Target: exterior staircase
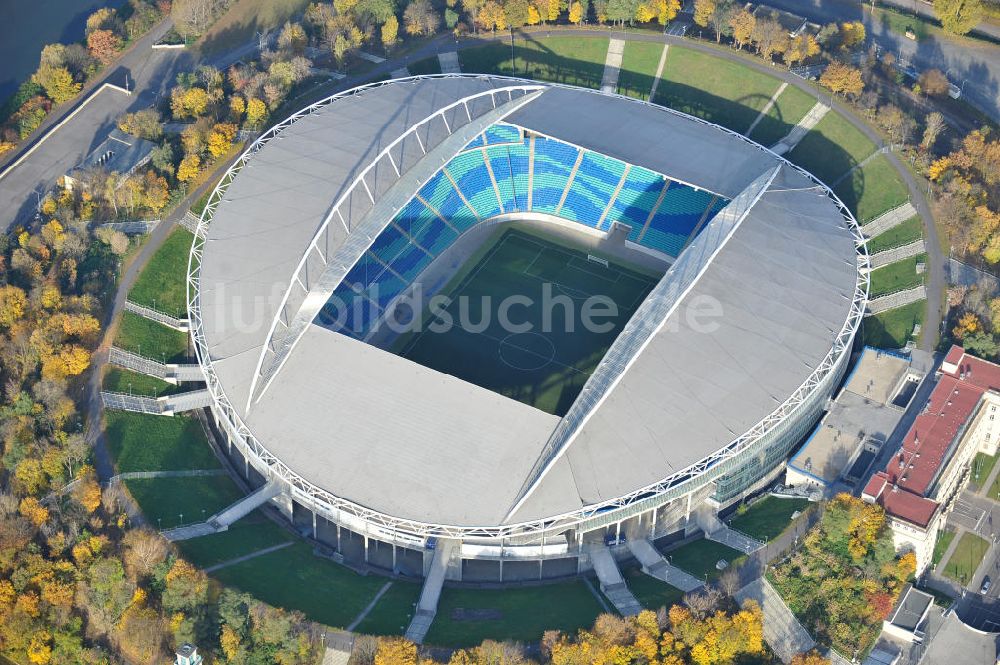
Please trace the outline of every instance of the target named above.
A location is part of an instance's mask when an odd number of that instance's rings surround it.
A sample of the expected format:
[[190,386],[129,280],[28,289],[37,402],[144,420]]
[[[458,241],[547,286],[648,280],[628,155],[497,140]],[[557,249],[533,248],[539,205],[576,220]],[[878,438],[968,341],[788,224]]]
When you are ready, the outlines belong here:
[[609,549],[604,544],[592,544],[588,547],[592,564],[599,581],[601,591],[612,603],[618,612],[624,616],[633,616],[642,611],[642,607],[628,588]]

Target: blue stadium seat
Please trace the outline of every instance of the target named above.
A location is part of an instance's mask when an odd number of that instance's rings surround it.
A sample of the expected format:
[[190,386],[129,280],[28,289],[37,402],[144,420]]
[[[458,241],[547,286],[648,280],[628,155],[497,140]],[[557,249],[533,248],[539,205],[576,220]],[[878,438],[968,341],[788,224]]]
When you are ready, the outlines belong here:
[[629,171],[621,189],[601,229],[608,230],[612,221],[620,221],[633,227],[630,239],[637,238],[654,208],[662,191],[665,181],[660,175],[641,167],[632,166]]
[[[681,247],[697,226],[713,198],[711,193],[674,182],[668,189],[655,213],[645,234],[640,241],[644,245],[653,246],[654,240],[647,240],[651,235],[664,234],[681,236]],[[674,252],[671,256],[678,255]]]
[[555,213],[579,153],[579,149],[561,142],[537,137],[534,146],[534,168],[532,184],[532,210],[551,214]]
[[[510,145],[487,148],[489,163],[496,181],[505,214],[521,210],[526,210],[527,204],[528,159],[527,148],[522,144]],[[523,198],[523,207],[516,192],[520,192]]]
[[517,143],[522,141],[522,137],[520,129],[512,125],[500,123],[491,126],[481,135],[487,145],[493,145],[509,143]]
[[486,218],[500,214],[501,210],[493,185],[486,167],[482,151],[474,150],[459,154],[449,162],[446,168],[467,200],[480,218]]
[[586,152],[583,157],[559,215],[596,228],[604,211],[611,199],[625,169],[625,164],[621,161],[596,153]]

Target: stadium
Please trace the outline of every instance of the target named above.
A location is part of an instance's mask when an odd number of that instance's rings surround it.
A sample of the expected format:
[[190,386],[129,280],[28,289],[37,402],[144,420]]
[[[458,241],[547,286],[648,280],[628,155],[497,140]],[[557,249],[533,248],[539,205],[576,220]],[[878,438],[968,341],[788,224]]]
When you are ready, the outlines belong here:
[[[831,191],[811,175],[731,130],[639,100],[572,87],[480,75],[446,75],[390,80],[353,89],[311,105],[262,135],[226,174],[208,202],[196,234],[188,272],[188,303],[195,349],[213,399],[212,412],[232,462],[255,486],[273,487],[274,502],[295,525],[349,563],[420,577],[437,565],[450,580],[504,582],[557,578],[587,572],[597,550],[628,557],[628,541],[675,538],[775,480],[793,447],[811,430],[846,370],[868,295],[868,257],[856,221]],[[617,310],[600,328],[570,325],[595,297]],[[519,327],[500,321],[504,307]]]

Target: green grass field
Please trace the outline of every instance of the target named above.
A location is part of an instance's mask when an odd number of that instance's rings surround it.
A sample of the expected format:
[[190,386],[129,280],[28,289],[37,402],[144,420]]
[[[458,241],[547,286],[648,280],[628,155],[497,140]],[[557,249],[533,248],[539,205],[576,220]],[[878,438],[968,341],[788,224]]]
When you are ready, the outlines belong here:
[[691,50],[674,46],[669,51],[660,83],[653,101],[658,103],[727,127],[741,133],[748,129],[780,85],[778,79],[745,66]]
[[876,145],[851,124],[846,118],[835,111],[830,111],[820,121],[803,139],[788,156],[791,161],[803,167],[828,185],[848,172],[851,168],[871,155],[876,149]]
[[287,609],[302,611],[311,620],[333,627],[343,628],[350,624],[371,601],[387,579],[376,575],[362,576],[341,565],[314,555],[309,545],[301,542],[289,547],[220,569],[212,575],[225,585],[240,589],[269,604]]
[[921,238],[923,231],[922,222],[920,216],[915,216],[869,240],[867,244],[869,253],[872,254],[911,243]]
[[103,389],[112,392],[118,392],[151,397],[157,397],[176,393],[185,390],[182,386],[169,383],[160,379],[114,366],[108,366],[102,381]]
[[634,41],[626,41],[618,82],[618,93],[645,100],[649,99],[649,95],[663,49],[663,45],[653,43]]
[[114,344],[123,349],[163,362],[178,362],[187,356],[188,337],[186,333],[180,332],[144,318],[127,310],[122,314]]
[[[479,322],[487,316],[489,326],[479,333],[455,325],[447,332],[424,331],[398,343],[403,357],[560,416],[564,414],[618,333],[655,284],[653,277],[611,263],[609,268],[587,260],[587,252],[565,248],[538,235],[508,230],[489,246],[483,258],[469,261],[471,268],[444,290],[453,299],[445,313],[456,322],[463,320],[460,309],[468,302],[466,321]],[[551,332],[544,332],[546,288],[553,298],[561,293],[582,304],[590,295],[609,296],[619,307],[618,317],[600,319],[614,324],[609,332],[586,331],[579,317],[563,307],[551,307]],[[510,333],[500,320],[501,300],[515,294],[529,297],[533,304],[512,308],[509,318],[513,325],[530,323],[530,332]],[[426,321],[443,320],[428,313]]]
[[152,526],[163,529],[202,521],[244,496],[233,480],[224,476],[127,479],[124,483]]
[[766,541],[774,538],[782,533],[790,525],[794,512],[801,512],[807,509],[811,503],[806,499],[789,499],[769,496],[752,505],[744,514],[735,516],[729,523],[731,527],[761,541]]
[[105,415],[105,431],[110,451],[116,462],[119,472],[212,469],[220,468],[220,464],[209,446],[200,422],[194,418],[184,415],[170,417],[109,410]]
[[442,592],[436,617],[425,640],[426,644],[453,647],[465,647],[477,645],[485,639],[503,640],[507,639],[528,642],[538,641],[545,630],[555,629],[574,634],[578,629],[591,626],[596,618],[603,610],[597,600],[582,581],[557,584],[497,590],[489,589],[445,588]]
[[995,500],[1000,500],[1000,475],[998,475],[994,482],[989,489],[986,495]]
[[671,564],[678,567],[696,577],[710,581],[719,577],[722,572],[715,567],[719,560],[727,560],[731,566],[741,564],[746,558],[745,554],[720,543],[702,538],[665,553]]
[[511,50],[509,42],[493,44],[487,46],[459,51],[460,66],[463,72],[488,73],[511,75],[596,89],[600,87],[609,40],[605,38],[581,39],[570,37],[555,37],[539,39],[531,37],[527,39],[519,38],[514,39],[515,60],[513,69],[511,65]]
[[203,35],[198,45],[200,51],[205,55],[220,54],[250,42],[258,31],[266,31],[279,28],[287,21],[304,11],[309,4],[309,0],[237,0]]
[[916,256],[907,258],[887,265],[872,271],[870,286],[870,297],[874,298],[886,294],[915,287],[923,283],[925,274],[917,274],[916,269],[916,263],[927,263],[927,254],[921,254]]
[[152,255],[128,294],[129,299],[136,303],[164,312],[173,316],[182,316],[186,310],[186,275],[189,251],[193,240],[193,234],[181,227],[176,227],[157,251]]
[[788,85],[777,99],[775,103],[754,129],[750,136],[754,141],[769,147],[788,134],[791,130],[806,114],[815,104],[817,100],[811,95],[793,85]]
[[990,549],[988,541],[970,532],[964,532],[956,548],[946,563],[943,571],[943,575],[964,585],[971,579],[986,552]]
[[969,487],[976,491],[986,490],[985,485],[996,464],[999,455],[989,455],[979,452],[974,459],[969,472],[969,478],[968,483]]
[[374,635],[395,635],[404,634],[415,611],[414,607],[419,599],[421,588],[419,584],[404,581],[396,580],[371,611],[355,629],[355,632]]
[[898,308],[867,317],[863,321],[863,338],[864,344],[878,348],[894,349],[903,347],[910,338],[916,324],[922,323],[926,304],[924,299]]
[[639,602],[644,608],[656,611],[661,607],[669,608],[673,605],[680,603],[684,594],[681,590],[643,573],[639,568],[632,568],[622,572],[628,587]]
[[408,64],[407,68],[411,75],[429,75],[442,73],[439,60],[437,56],[433,56],[416,62]]
[[854,213],[856,218],[863,223],[874,219],[883,213],[904,203],[909,198],[907,189],[898,171],[894,168],[885,155],[880,154],[876,156],[863,167],[854,171],[837,186],[835,191],[841,199]]
[[932,26],[929,22],[919,17],[906,14],[887,8],[875,7],[873,17],[878,24],[900,36],[905,36],[907,30],[911,30],[919,41],[931,35]]
[[955,531],[940,530],[934,548],[932,556],[932,563],[935,565],[939,564],[944,555],[956,535]]
[[229,527],[226,531],[176,543],[183,557],[192,563],[202,568],[211,566],[279,544],[292,541],[295,537],[256,510]]

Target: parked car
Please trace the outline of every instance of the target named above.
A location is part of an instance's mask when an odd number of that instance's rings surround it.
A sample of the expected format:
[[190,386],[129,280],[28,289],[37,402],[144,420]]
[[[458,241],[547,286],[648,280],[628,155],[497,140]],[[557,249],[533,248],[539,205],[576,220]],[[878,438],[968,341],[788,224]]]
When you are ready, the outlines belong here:
[[989,576],[985,576],[981,585],[980,593],[985,595],[991,587],[991,580]]

